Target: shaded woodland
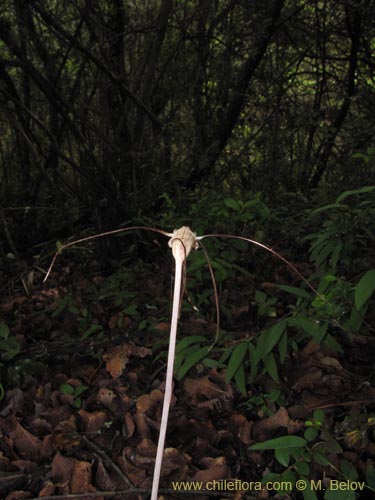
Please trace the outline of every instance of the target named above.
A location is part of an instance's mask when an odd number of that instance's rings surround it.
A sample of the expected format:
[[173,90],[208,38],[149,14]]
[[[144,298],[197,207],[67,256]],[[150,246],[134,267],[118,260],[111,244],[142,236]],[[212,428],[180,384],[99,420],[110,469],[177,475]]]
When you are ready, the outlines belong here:
[[274,204],[285,191],[308,196],[323,183],[323,189],[350,188],[373,182],[373,166],[352,158],[354,153],[366,154],[373,145],[374,117],[374,3],[365,1],[211,1],[191,2],[175,1],[53,2],[5,1],[0,22],[1,162],[1,204],[10,225],[14,222],[18,229],[9,227],[16,247],[24,248],[62,229],[67,237],[76,225],[94,223],[98,231],[161,212],[165,195],[172,199],[180,212],[212,189],[243,198],[261,190]]
[[[207,238],[208,267],[202,247],[189,256],[175,363],[175,384],[160,491],[166,500],[191,497],[171,488],[175,481],[201,482],[224,480],[291,482],[292,490],[238,491],[227,496],[236,499],[268,498],[344,500],[375,498],[375,381],[374,377],[375,215],[375,1],[354,0],[3,0],[0,16],[0,495],[7,500],[26,498],[149,498],[162,404],[171,306],[171,256],[164,236],[139,230],[93,241],[59,255],[46,283],[42,282],[56,248],[61,252],[63,243],[114,229],[144,226],[170,231],[185,224],[198,234],[221,233],[247,237],[273,248],[272,255],[242,241]],[[363,490],[331,491],[329,480],[364,484]],[[296,491],[297,480],[325,481],[321,490]],[[190,498],[213,498],[207,491]]]

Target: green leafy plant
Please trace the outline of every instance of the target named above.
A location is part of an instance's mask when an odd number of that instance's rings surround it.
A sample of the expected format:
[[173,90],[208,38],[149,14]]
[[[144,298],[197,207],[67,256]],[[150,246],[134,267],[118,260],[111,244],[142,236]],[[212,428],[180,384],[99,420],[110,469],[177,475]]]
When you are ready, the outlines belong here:
[[311,242],[310,253],[310,258],[321,272],[347,271],[354,264],[358,262],[362,266],[367,264],[363,260],[363,250],[374,245],[375,237],[375,201],[374,194],[375,186],[368,186],[358,189],[344,192],[337,198],[335,202],[321,207],[312,211],[311,217],[322,217],[322,226],[319,231],[308,236],[303,239]]
[[250,411],[254,411],[260,416],[270,416],[274,414],[277,410],[277,408],[285,404],[285,398],[281,390],[277,389],[272,389],[269,393],[261,391],[260,393],[252,396],[243,403],[243,406],[247,408]]
[[21,350],[21,346],[19,342],[15,336],[11,336],[9,328],[5,323],[0,323],[0,356],[3,361],[8,361],[14,358]]
[[255,301],[257,302],[258,310],[258,314],[261,316],[272,317],[276,317],[276,310],[275,305],[278,301],[278,299],[273,297],[269,298],[264,292],[257,290],[255,293]]
[[[326,469],[328,475],[333,472],[334,476],[342,480],[359,481],[359,475],[353,464],[344,458],[343,449],[338,442],[337,436],[333,436],[325,421],[325,413],[319,409],[314,411],[311,419],[305,421],[305,428],[304,437],[294,436],[282,436],[251,445],[248,450],[255,451],[273,451],[276,460],[281,467],[285,467],[284,471],[278,473],[272,472],[263,477],[262,482],[276,482],[286,485],[290,483],[294,486],[298,480],[302,480],[306,488],[301,492],[305,500],[318,500],[317,490],[323,491],[322,481],[314,477],[311,465],[319,464]],[[354,490],[348,491],[327,489],[324,494],[324,500],[353,500],[358,497]],[[333,453],[340,458],[339,468],[332,464],[330,457]],[[361,489],[372,487],[364,482],[359,482]],[[278,491],[284,496],[290,492],[290,488]],[[369,471],[365,474],[370,476],[373,471]]]
[[[375,290],[375,270],[370,270],[364,274],[358,283],[354,286],[343,278],[338,278],[330,274],[323,276],[318,287],[319,295],[314,297],[304,289],[285,285],[275,285],[281,290],[295,297],[295,304],[288,303],[289,313],[283,318],[278,320],[271,326],[266,326],[255,338],[246,340],[235,345],[225,348],[216,366],[226,369],[226,382],[233,380],[242,394],[246,394],[246,385],[253,382],[258,373],[268,373],[275,382],[279,379],[279,368],[284,362],[289,351],[297,351],[311,339],[315,340],[318,344],[322,343],[337,352],[342,352],[342,348],[334,332],[338,329],[343,331],[348,335],[349,339],[358,332],[362,325],[372,296]],[[263,316],[272,316],[277,299],[270,298],[263,292],[256,292],[256,297],[258,304],[258,315]],[[195,353],[193,348],[191,354]]]
[[82,404],[82,400],[81,395],[88,390],[88,387],[84,385],[80,385],[75,387],[70,384],[66,383],[64,383],[60,385],[59,389],[62,394],[72,396],[73,398],[72,403],[76,408],[80,408]]
[[206,343],[208,341],[205,337],[196,335],[196,336],[185,337],[177,344],[176,348],[174,369],[177,380],[181,380],[189,371],[192,367],[205,358],[206,358],[209,352],[209,345],[202,345],[202,343]]

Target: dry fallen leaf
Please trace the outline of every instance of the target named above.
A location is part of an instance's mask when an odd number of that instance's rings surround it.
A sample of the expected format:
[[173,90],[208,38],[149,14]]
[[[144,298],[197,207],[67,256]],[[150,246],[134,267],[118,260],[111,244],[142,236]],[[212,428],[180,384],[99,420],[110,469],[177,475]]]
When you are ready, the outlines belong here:
[[54,436],[54,443],[61,449],[68,451],[70,451],[74,448],[80,444],[81,438],[77,431],[75,418],[72,414],[68,419],[61,422],[56,426],[53,436]]
[[61,483],[70,481],[72,473],[74,467],[75,459],[62,456],[59,452],[57,452],[52,462],[51,469],[51,477],[55,483]]
[[82,493],[86,493],[95,491],[91,483],[91,463],[84,461],[75,460],[73,469],[72,473],[71,484],[71,493],[75,493],[77,494]]
[[117,488],[116,487],[109,474],[102,462],[101,460],[100,460],[97,466],[95,476],[95,482],[98,487],[102,490],[107,491],[113,491]]
[[78,413],[81,417],[84,423],[84,429],[86,433],[96,433],[104,428],[105,422],[111,420],[106,413],[102,411],[89,412],[83,409],[79,409]]
[[103,359],[106,363],[106,369],[112,377],[116,378],[122,375],[122,373],[128,361],[129,345],[124,344],[111,349],[103,355]]
[[251,435],[252,431],[253,423],[252,421],[248,421],[245,415],[235,414],[231,416],[229,424],[230,430],[239,438],[241,442],[248,446],[252,442]]
[[144,347],[140,347],[132,344],[122,344],[124,345],[117,346],[111,349],[103,355],[103,361],[106,362],[106,369],[112,377],[117,378],[121,376],[128,362],[130,356],[134,356],[142,358],[146,356],[151,355],[152,350]]
[[309,371],[301,376],[294,384],[293,387],[294,390],[299,391],[303,389],[312,388],[316,385],[320,385],[322,381],[321,379],[322,377],[322,370],[318,369],[314,369],[310,371]]
[[131,461],[126,455],[129,450],[125,449],[123,453],[123,456],[118,458],[118,463],[128,479],[137,487],[143,485],[147,475],[146,470],[140,467],[135,466]]
[[230,469],[226,463],[225,457],[219,457],[215,458],[207,457],[206,459],[202,459],[202,464],[206,467],[206,470],[197,471],[192,480],[194,481],[201,482],[205,485],[208,481],[218,481],[222,479],[230,480],[231,474]]
[[163,452],[162,472],[161,475],[163,476],[167,476],[173,471],[178,470],[182,475],[186,474],[188,468],[188,464],[187,455],[183,453],[175,448],[165,448]]
[[188,397],[191,401],[192,405],[197,406],[199,402],[203,400],[221,398],[232,399],[233,395],[233,390],[230,384],[223,384],[221,380],[215,381],[212,376],[208,375],[199,379],[186,378],[184,381],[184,390]]
[[31,496],[32,496],[30,492],[25,491],[21,490],[23,491],[15,491],[9,494],[5,499],[6,500],[19,500],[31,498]]
[[280,407],[278,411],[273,415],[255,422],[253,426],[253,432],[252,434],[253,440],[260,440],[267,439],[272,432],[282,427],[288,427],[289,420],[289,416],[287,411],[284,407]]
[[16,417],[12,416],[10,420],[14,429],[9,434],[14,441],[15,447],[22,457],[28,458],[32,460],[37,460],[39,459],[42,442],[25,429],[22,425],[17,422]]

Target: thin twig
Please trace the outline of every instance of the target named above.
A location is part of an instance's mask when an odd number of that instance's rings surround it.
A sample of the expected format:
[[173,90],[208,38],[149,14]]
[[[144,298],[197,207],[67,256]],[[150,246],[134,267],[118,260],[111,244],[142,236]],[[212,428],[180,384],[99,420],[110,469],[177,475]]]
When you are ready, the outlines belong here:
[[156,232],[165,236],[171,237],[173,233],[169,233],[165,231],[154,228],[141,226],[133,226],[135,227],[123,228],[109,231],[90,236],[83,238],[61,245],[59,249],[55,252],[54,256],[43,281],[43,284],[47,280],[56,260],[57,256],[65,249],[86,241],[90,241],[98,238],[117,234],[133,230],[146,230]]
[[132,488],[134,487],[134,484],[127,478],[123,472],[112,459],[108,456],[104,450],[99,447],[92,441],[91,441],[84,436],[81,436],[82,441],[86,444],[87,447],[94,451],[102,458],[106,465],[114,470],[119,476],[126,485]]
[[[76,500],[89,498],[108,497],[116,497],[124,495],[124,499],[127,499],[129,494],[149,494],[151,490],[142,488],[132,488],[127,490],[111,491],[100,491],[77,494],[57,495],[45,496],[42,500]],[[224,491],[210,491],[206,490],[198,491],[177,491],[170,489],[163,488],[159,490],[160,494],[186,495],[212,497],[223,497]],[[227,492],[225,492],[225,498],[235,498],[235,494]],[[247,496],[247,500],[255,500],[259,497]],[[30,498],[29,500],[40,500],[40,497]]]
[[212,344],[210,345],[209,350],[211,350],[214,346],[218,340],[219,336],[220,326],[220,311],[218,293],[216,281],[213,269],[210,260],[208,253],[201,240],[199,244],[200,245],[205,255],[207,262],[209,270],[214,291],[215,304],[216,310],[216,327],[215,338]]
[[204,238],[211,237],[215,237],[227,239],[236,239],[244,241],[249,242],[266,250],[271,253],[276,257],[286,264],[317,296],[327,303],[327,301],[313,286],[294,265],[279,253],[266,245],[254,240],[244,237],[232,235],[222,234],[208,234],[196,238],[198,242]]

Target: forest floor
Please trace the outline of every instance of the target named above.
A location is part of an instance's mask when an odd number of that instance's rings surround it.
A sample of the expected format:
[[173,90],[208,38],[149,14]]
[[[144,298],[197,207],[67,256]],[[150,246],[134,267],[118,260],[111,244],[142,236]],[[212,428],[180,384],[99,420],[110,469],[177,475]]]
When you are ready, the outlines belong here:
[[[139,266],[130,277],[131,287],[121,292],[121,275],[114,281],[103,274],[94,260],[84,267],[65,257],[60,257],[47,283],[41,286],[42,274],[36,270],[27,296],[18,284],[2,297],[0,344],[3,395],[0,404],[0,498],[7,500],[46,498],[146,499],[150,491],[162,407],[170,308],[170,270],[162,265]],[[280,380],[275,381],[267,375],[259,375],[243,395],[231,383],[225,382],[225,371],[198,364],[180,381],[175,383],[162,471],[161,490],[164,499],[206,498],[322,498],[330,480],[344,481],[343,464],[353,464],[361,482],[373,465],[375,455],[374,420],[371,416],[375,401],[374,343],[358,335],[354,342],[342,342],[346,354],[340,354],[310,341],[300,351],[290,352],[279,372]],[[220,291],[220,305],[231,309],[223,321],[227,345],[258,334],[263,319],[254,314],[254,303],[251,297],[256,289],[267,290],[273,285],[254,276],[240,276]],[[317,409],[324,410],[324,422],[314,422],[320,433],[313,447],[324,443],[321,464],[305,456],[309,471],[298,470],[297,460],[282,466],[272,450],[249,450],[250,445],[281,436],[303,436]],[[256,489],[268,473],[280,474],[289,468],[299,476],[318,481],[315,496],[303,495],[295,490],[281,494],[274,488]],[[215,336],[214,305],[211,299],[212,319],[205,319],[183,309],[178,335]],[[204,486],[218,480],[216,488],[223,491],[188,492],[181,480]],[[290,275],[277,266],[271,273],[281,273],[285,283],[293,285]],[[355,499],[355,492],[339,492],[336,499]],[[359,498],[373,498],[373,492],[365,489]],[[229,482],[238,480],[233,489]],[[283,316],[282,306],[277,315]]]

